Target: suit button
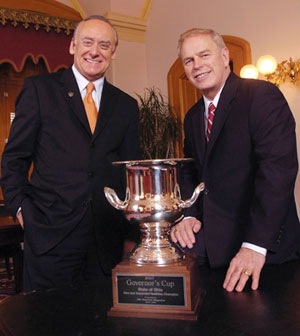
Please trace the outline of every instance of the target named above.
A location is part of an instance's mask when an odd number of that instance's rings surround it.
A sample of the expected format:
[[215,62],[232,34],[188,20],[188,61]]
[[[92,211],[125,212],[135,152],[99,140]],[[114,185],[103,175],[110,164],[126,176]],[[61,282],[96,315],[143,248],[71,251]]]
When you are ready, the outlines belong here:
[[89,177],[93,177],[94,176],[94,172],[89,172],[88,175]]
[[82,200],[81,207],[86,208],[88,206],[89,202],[90,201],[85,200],[83,202]]
[[209,191],[206,187],[204,190],[204,194],[207,195],[209,194]]
[[93,142],[91,143],[90,144],[90,148],[94,148],[95,144],[94,146],[94,142]]

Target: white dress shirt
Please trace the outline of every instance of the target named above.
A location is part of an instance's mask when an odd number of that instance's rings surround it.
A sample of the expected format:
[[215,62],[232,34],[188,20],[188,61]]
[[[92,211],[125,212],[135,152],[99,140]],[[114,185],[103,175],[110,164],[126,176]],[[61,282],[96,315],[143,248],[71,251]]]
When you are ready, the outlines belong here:
[[[94,87],[95,85],[95,90],[93,90],[92,94],[97,110],[98,111],[99,111],[100,103],[103,89],[104,81],[104,77],[100,78],[95,81],[93,81]],[[86,94],[86,87],[89,82],[76,68],[74,64],[73,63],[72,70],[76,79],[83,101]]]

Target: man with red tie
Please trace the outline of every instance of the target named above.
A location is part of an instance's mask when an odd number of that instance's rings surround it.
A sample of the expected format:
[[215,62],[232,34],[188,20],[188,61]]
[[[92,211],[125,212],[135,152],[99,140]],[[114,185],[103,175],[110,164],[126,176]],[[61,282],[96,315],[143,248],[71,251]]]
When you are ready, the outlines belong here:
[[206,188],[195,205],[186,211],[185,218],[171,229],[171,237],[174,242],[179,242],[182,247],[190,249],[198,254],[200,262],[207,263],[212,267],[229,266],[223,286],[228,291],[242,291],[248,280],[252,277],[251,288],[254,290],[258,288],[261,271],[265,263],[279,263],[298,258],[300,247],[300,227],[294,197],[294,187],[298,168],[294,119],[285,99],[278,88],[272,84],[264,81],[242,79],[231,72],[229,64],[229,53],[221,36],[212,30],[195,28],[181,34],[178,49],[188,80],[204,95],[187,113],[184,124],[185,137],[184,148],[185,157],[193,157],[194,162],[184,169],[182,184],[182,195],[189,198],[197,183],[204,181]]
[[[122,194],[126,185],[123,170],[110,164],[114,161],[139,159],[138,133],[139,115],[137,102],[132,98],[106,81],[105,74],[111,62],[115,57],[118,40],[117,32],[106,18],[99,16],[92,16],[80,22],[75,31],[69,49],[74,58],[74,63],[72,67],[61,72],[32,77],[25,80],[23,88],[16,102],[16,114],[2,158],[2,176],[1,183],[7,208],[17,218],[24,229],[24,291],[63,286],[96,276],[109,276],[112,268],[120,261],[124,239],[128,234],[127,224],[120,213],[108,204],[104,194],[104,187],[109,186]],[[28,181],[28,172],[32,162],[34,171]]]

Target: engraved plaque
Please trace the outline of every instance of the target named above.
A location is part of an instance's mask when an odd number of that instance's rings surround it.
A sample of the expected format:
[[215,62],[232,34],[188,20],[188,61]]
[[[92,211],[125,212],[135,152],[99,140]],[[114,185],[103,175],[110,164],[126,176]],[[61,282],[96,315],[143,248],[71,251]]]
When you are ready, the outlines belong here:
[[176,307],[186,307],[185,284],[185,279],[184,275],[155,275],[151,276],[147,275],[116,274],[117,280],[117,300],[118,304],[127,304],[148,305]]

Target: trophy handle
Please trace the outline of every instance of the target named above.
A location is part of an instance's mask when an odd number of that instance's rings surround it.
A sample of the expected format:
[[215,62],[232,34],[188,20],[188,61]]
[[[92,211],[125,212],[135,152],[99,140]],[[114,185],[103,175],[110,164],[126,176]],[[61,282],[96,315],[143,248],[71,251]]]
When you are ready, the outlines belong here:
[[[204,190],[205,186],[205,185],[202,181],[195,189],[192,196],[191,197],[185,201],[181,200],[181,197],[180,200],[179,207],[182,208],[187,208],[193,205],[194,203],[197,199],[200,193]],[[180,196],[180,190],[176,190],[176,193],[178,193],[178,191]],[[178,188],[179,189],[179,186],[177,184]]]
[[105,195],[108,201],[112,206],[118,210],[125,210],[128,205],[128,204],[130,197],[130,191],[128,187],[126,189],[126,196],[124,201],[121,201],[114,190],[108,187],[105,187],[104,190]]

